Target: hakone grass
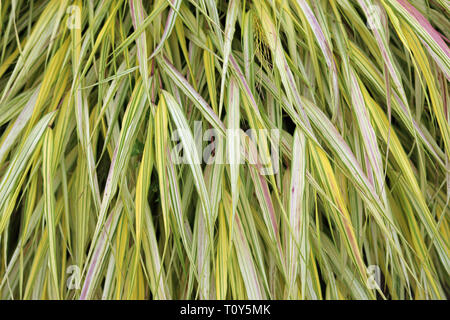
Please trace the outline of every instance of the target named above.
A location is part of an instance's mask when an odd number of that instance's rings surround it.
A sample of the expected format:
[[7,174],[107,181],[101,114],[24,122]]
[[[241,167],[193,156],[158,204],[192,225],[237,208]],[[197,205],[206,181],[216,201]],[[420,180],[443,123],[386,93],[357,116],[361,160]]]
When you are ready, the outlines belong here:
[[[450,292],[449,210],[450,188],[450,50],[450,8],[447,0],[124,0],[108,1],[30,0],[0,0],[0,299],[447,299]],[[249,132],[263,132],[253,140]]]

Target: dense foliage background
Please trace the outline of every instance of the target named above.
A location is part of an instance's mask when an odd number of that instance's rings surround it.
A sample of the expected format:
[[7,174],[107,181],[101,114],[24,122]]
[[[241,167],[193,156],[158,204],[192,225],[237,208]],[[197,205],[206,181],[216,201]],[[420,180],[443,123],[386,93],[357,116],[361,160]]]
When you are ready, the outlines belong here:
[[[449,292],[450,102],[449,2],[445,0],[177,0],[131,1],[0,0],[0,298],[5,299],[262,299],[445,299]],[[196,146],[211,147],[211,156],[230,158],[241,155],[246,163],[200,161]],[[278,133],[240,142],[226,133],[238,129]],[[203,132],[214,128],[215,138],[199,135],[196,128]]]

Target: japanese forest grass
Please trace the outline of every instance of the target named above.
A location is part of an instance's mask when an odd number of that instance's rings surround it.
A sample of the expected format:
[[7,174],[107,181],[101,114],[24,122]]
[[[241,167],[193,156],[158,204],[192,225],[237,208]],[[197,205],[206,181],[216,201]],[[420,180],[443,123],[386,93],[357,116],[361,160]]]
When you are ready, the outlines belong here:
[[[450,103],[449,3],[444,0],[229,0],[79,1],[57,0],[0,0],[0,299],[446,299],[449,293]],[[265,133],[250,140],[251,132]]]

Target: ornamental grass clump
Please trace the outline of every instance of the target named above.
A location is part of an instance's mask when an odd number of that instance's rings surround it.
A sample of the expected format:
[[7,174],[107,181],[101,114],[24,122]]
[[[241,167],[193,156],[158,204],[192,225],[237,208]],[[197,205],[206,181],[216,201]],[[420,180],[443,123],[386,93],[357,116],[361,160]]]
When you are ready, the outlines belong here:
[[450,49],[450,6],[446,0],[183,0],[75,1],[63,0],[0,0],[0,299],[447,299],[450,290],[449,221],[450,177]]

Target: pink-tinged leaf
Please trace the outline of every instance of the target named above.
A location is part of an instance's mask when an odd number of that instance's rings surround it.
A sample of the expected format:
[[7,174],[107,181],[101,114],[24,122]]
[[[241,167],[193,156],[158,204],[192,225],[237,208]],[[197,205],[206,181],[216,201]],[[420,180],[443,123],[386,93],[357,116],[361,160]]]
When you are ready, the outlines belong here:
[[332,51],[329,43],[319,23],[311,9],[308,4],[305,0],[297,0],[298,5],[300,6],[315,36],[321,50],[325,58],[326,63],[331,73],[332,80],[333,94],[331,98],[333,102],[335,115],[339,115],[339,92],[338,77],[337,68],[334,60]]
[[171,8],[167,17],[163,34],[161,39],[160,42],[151,55],[149,59],[152,59],[161,50],[166,40],[170,35],[173,28],[174,27],[177,16],[182,0],[172,0],[171,3]]
[[[241,141],[243,148],[243,152],[249,163],[250,173],[252,179],[255,187],[255,192],[261,208],[264,221],[269,232],[269,235],[274,244],[277,244],[280,250],[280,255],[282,251],[278,233],[279,229],[272,200],[267,182],[265,178],[262,174],[263,167],[260,154],[257,146],[247,134],[243,133],[243,137],[241,137]],[[258,141],[261,137],[257,137]]]
[[[407,103],[407,99],[401,81],[399,74],[393,62],[392,54],[390,52],[386,37],[383,37],[381,33],[382,32],[381,28],[383,27],[381,21],[377,21],[376,25],[372,26],[372,30],[380,51],[382,55],[385,66],[388,70],[393,80],[394,84],[400,95],[404,103]],[[382,20],[381,13],[381,7],[375,7],[379,9],[379,11],[373,10],[374,5],[367,0],[358,0],[359,4],[365,13],[368,19],[377,19]],[[376,14],[381,15],[379,16],[373,16]]]
[[429,21],[415,8],[406,0],[390,0],[389,4],[395,7],[403,17],[418,33],[422,41],[432,57],[440,67],[449,81],[450,81],[450,50],[442,38],[441,34],[433,28]]
[[358,122],[359,128],[368,158],[370,163],[370,167],[373,169],[376,183],[375,185],[379,193],[380,192],[384,179],[382,167],[381,157],[378,146],[375,132],[370,122],[369,114],[365,105],[364,99],[360,89],[358,81],[353,70],[350,70],[351,92],[351,99],[353,107]]
[[120,212],[122,208],[121,203],[110,215],[105,223],[104,228],[98,241],[91,259],[88,265],[88,269],[84,283],[81,291],[80,300],[91,299],[92,291],[95,286],[97,279],[98,274],[104,261],[105,256],[111,236],[114,234],[120,216]]

